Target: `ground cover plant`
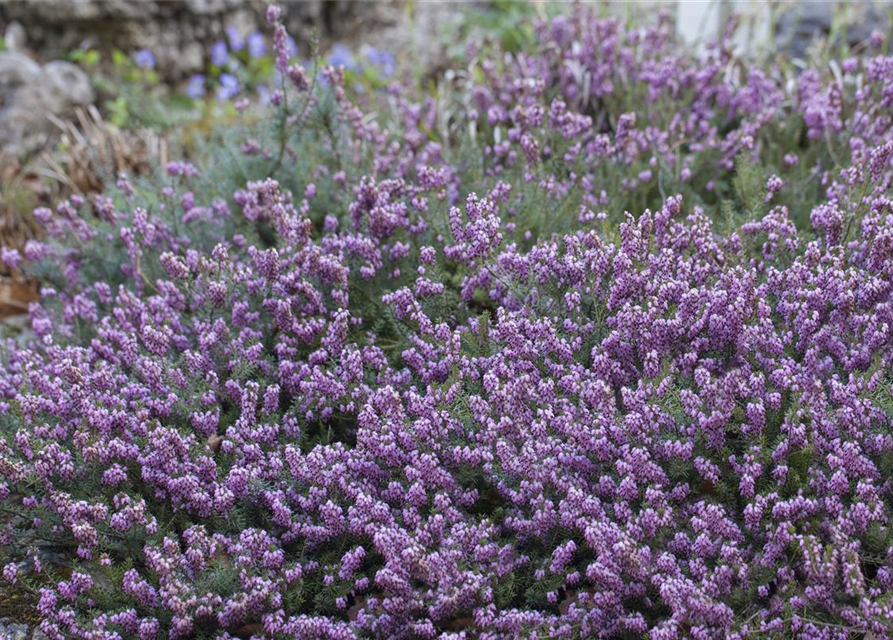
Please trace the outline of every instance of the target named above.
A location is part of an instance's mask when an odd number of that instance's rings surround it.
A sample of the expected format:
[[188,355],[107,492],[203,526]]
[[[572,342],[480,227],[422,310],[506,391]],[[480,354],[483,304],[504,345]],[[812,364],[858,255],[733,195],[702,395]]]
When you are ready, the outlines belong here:
[[348,84],[340,67],[296,61],[274,6],[268,15],[279,82],[265,109],[211,137],[204,152],[139,181],[123,175],[107,193],[34,211],[48,238],[2,253],[3,262],[41,278],[41,300],[30,307],[33,341],[6,341],[0,382],[0,499],[4,593],[18,593],[49,638],[653,638],[893,638],[893,435],[891,121],[893,64],[878,33],[853,58],[817,57],[804,69],[737,59],[724,38],[698,55],[677,44],[668,16],[631,26],[578,7],[572,15],[536,21],[533,41],[504,56],[501,43],[477,43],[425,93],[397,73],[383,91]]

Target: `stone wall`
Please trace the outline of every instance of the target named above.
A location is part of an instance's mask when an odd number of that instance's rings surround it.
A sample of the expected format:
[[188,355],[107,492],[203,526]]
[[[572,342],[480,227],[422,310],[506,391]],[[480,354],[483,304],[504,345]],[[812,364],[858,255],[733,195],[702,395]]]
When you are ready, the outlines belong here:
[[[55,59],[83,45],[101,50],[118,49],[129,51],[145,48],[153,51],[164,80],[176,82],[205,68],[209,45],[224,36],[226,27],[235,27],[244,35],[256,29],[265,27],[263,18],[267,2],[262,0],[0,0],[0,29],[16,22],[24,28],[28,45],[37,51],[41,59]],[[317,30],[324,45],[333,41],[366,42],[371,34],[392,32],[404,18],[404,3],[400,0],[371,1],[329,0],[309,0],[301,2],[280,2],[284,9],[286,26],[307,54],[312,31]]]

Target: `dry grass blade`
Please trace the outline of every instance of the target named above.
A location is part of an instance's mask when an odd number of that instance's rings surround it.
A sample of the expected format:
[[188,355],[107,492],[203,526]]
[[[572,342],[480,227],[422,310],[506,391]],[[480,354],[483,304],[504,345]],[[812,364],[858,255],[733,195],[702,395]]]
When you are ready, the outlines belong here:
[[[51,114],[47,118],[59,131],[58,143],[54,148],[45,150],[28,163],[22,164],[14,158],[3,158],[0,180],[0,246],[23,249],[27,241],[42,237],[42,229],[30,213],[39,205],[50,205],[74,194],[88,195],[102,192],[109,181],[122,172],[134,175],[148,172],[157,163],[167,163],[168,149],[165,139],[150,130],[129,131],[121,129],[105,121],[97,108],[92,106],[77,109],[72,120],[63,120]],[[24,279],[0,262],[0,318],[25,312],[29,303],[37,298],[38,284]]]

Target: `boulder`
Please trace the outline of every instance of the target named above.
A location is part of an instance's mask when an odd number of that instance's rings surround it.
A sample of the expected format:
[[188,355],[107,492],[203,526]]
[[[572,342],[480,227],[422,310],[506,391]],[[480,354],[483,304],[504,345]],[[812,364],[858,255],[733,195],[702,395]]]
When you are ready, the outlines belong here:
[[847,3],[817,2],[793,2],[786,4],[777,24],[775,41],[778,47],[787,49],[793,56],[802,58],[807,55],[808,49],[817,39],[826,37],[830,34],[835,16],[847,23],[846,35],[847,43],[853,46],[868,39],[876,28],[884,32],[889,25],[885,9],[875,2],[868,0],[853,0]]
[[26,42],[26,33],[24,27],[17,22],[13,21],[7,25],[4,35],[4,44],[6,49],[12,51],[20,51],[24,50]]
[[19,51],[0,51],[0,151],[15,155],[29,152],[39,147],[55,129],[50,117],[64,118],[72,114],[75,107],[92,104],[95,97],[89,78],[78,66],[65,61],[54,61],[42,66]]
[[30,630],[28,625],[14,623],[9,620],[4,618],[0,618],[0,638],[6,638],[9,640],[29,640],[31,637]]

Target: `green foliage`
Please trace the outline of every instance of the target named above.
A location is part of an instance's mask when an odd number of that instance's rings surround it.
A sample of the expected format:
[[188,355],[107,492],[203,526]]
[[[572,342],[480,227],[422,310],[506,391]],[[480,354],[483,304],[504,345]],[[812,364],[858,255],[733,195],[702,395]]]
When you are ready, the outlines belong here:
[[467,14],[467,30],[477,28],[482,30],[499,43],[504,50],[514,53],[530,48],[535,42],[535,36],[531,23],[531,19],[534,15],[534,3],[518,2],[511,0],[497,0],[488,4],[485,8],[473,9]]
[[99,51],[92,49],[76,49],[69,54],[69,60],[82,65],[88,68],[96,67],[101,62],[101,55]]

